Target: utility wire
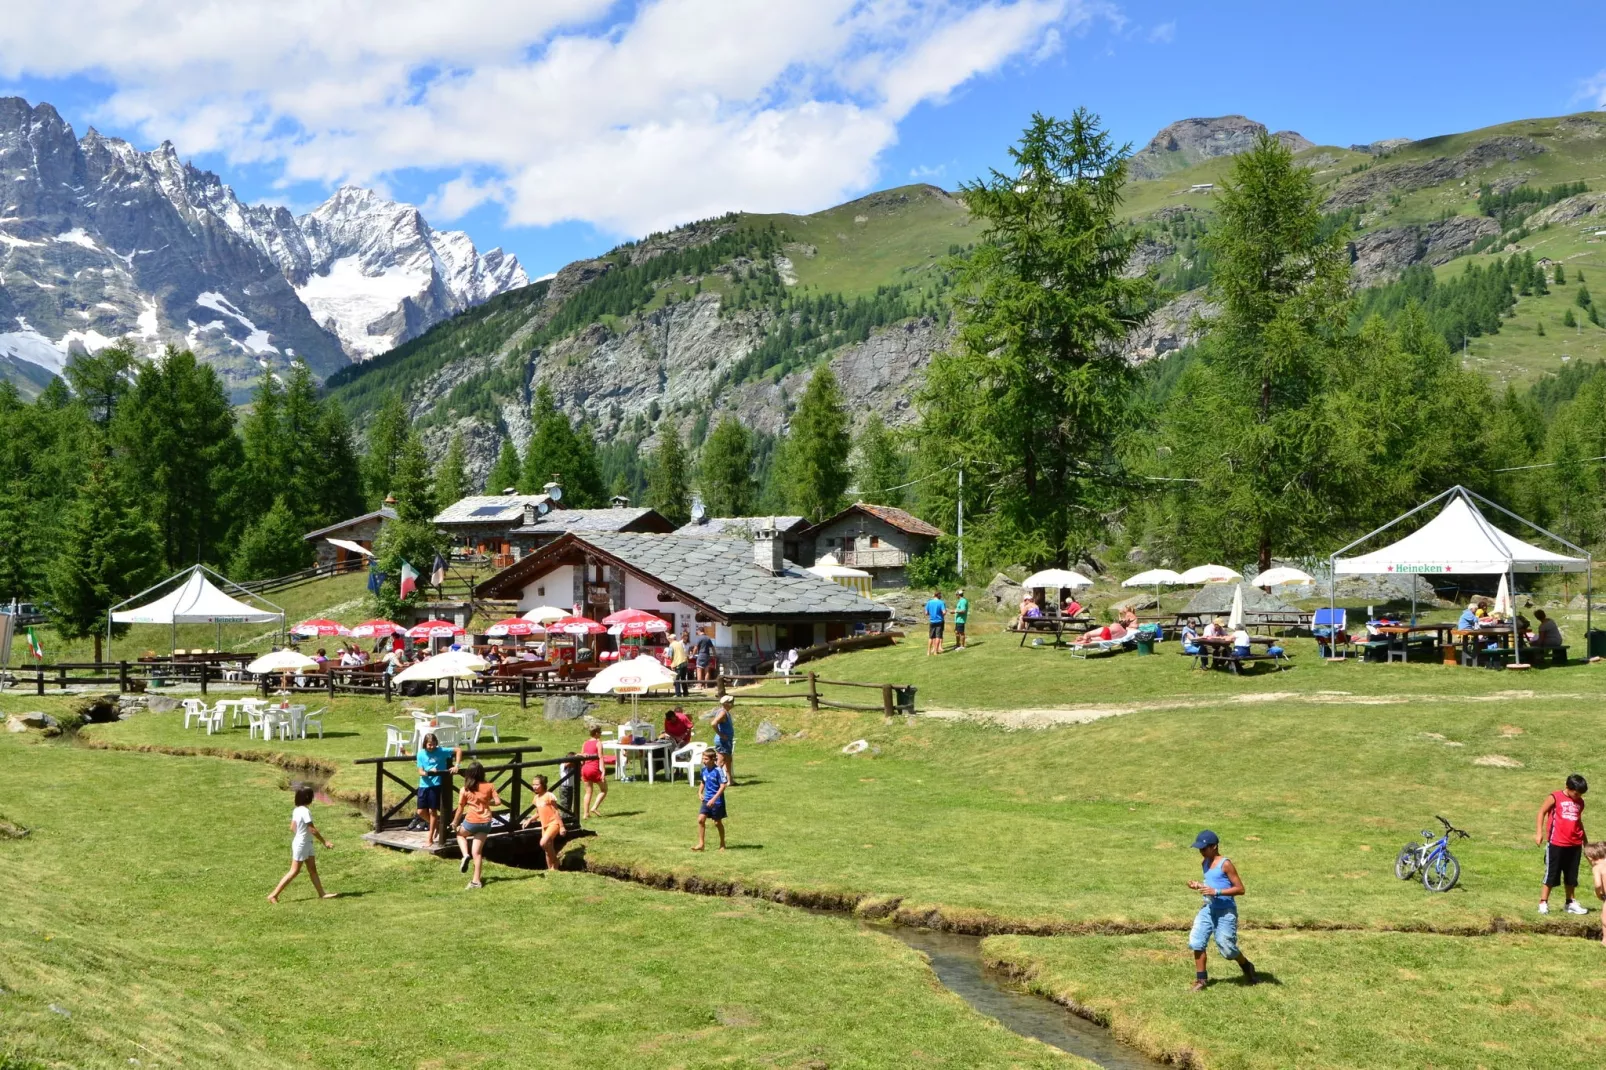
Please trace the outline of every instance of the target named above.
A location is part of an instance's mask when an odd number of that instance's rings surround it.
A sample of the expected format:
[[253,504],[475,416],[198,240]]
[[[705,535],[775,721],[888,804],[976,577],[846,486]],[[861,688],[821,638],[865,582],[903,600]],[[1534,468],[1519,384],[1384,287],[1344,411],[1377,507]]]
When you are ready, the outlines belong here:
[[1568,463],[1590,463],[1606,461],[1606,456],[1596,456],[1598,457],[1585,458],[1567,462],[1554,462],[1495,469],[1494,473],[1501,473],[1534,470],[1555,467]]

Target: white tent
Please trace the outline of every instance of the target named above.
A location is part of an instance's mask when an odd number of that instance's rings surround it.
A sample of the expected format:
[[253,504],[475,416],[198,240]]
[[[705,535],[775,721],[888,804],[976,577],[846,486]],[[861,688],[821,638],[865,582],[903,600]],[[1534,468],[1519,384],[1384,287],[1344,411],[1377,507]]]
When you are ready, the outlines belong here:
[[[1337,577],[1344,575],[1388,574],[1452,576],[1463,575],[1501,575],[1508,584],[1518,574],[1585,573],[1592,593],[1592,557],[1588,552],[1466,488],[1455,486],[1335,552],[1330,558],[1335,590]],[[1352,557],[1340,556],[1439,502],[1446,502],[1438,515],[1415,531],[1383,549]],[[1494,526],[1479,510],[1479,502],[1578,554],[1571,556],[1532,545]],[[1514,638],[1515,657],[1520,662],[1520,636]],[[1586,615],[1586,632],[1593,622]]]
[[[196,565],[185,571],[178,573],[112,608],[108,621],[108,643],[112,624],[149,624],[168,625],[175,629],[180,624],[264,623],[278,621],[283,631],[284,611],[201,565]],[[248,597],[254,598],[272,608],[264,608],[243,602],[226,593],[207,578],[209,574]],[[144,604],[127,609],[123,608],[180,578],[184,581],[164,595]]]
[[835,563],[834,555],[828,556],[805,570],[810,573],[821,578],[830,580],[840,585],[857,591],[865,598],[871,598],[872,576],[869,572]]

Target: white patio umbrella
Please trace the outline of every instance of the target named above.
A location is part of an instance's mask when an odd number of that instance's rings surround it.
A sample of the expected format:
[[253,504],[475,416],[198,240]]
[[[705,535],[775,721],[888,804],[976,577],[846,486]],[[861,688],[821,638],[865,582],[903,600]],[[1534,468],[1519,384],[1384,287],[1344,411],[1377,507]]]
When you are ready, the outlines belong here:
[[1235,587],[1233,600],[1228,619],[1228,628],[1235,631],[1243,627],[1244,621],[1243,588],[1241,584]]
[[1227,567],[1213,564],[1206,564],[1191,568],[1182,573],[1178,582],[1184,585],[1193,585],[1237,582],[1242,580],[1241,574]]
[[412,682],[435,682],[443,680],[473,678],[475,674],[489,668],[489,663],[478,655],[465,651],[448,651],[409,666],[395,675],[393,682],[397,684]]
[[621,660],[613,663],[598,673],[587,684],[587,692],[595,694],[629,694],[632,698],[632,719],[636,716],[640,695],[654,688],[672,687],[676,681],[674,673],[655,658],[642,656],[627,660]]
[[246,665],[246,671],[256,675],[278,672],[303,672],[317,668],[317,662],[312,658],[292,650],[277,650],[261,656]]
[[1045,588],[1065,590],[1092,586],[1094,581],[1072,570],[1058,569],[1046,569],[1030,576],[1021,584],[1024,589]]
[[1252,582],[1257,586],[1263,587],[1293,585],[1308,585],[1314,583],[1314,577],[1298,569],[1290,567],[1279,567],[1266,570],[1258,575]]
[[572,615],[572,610],[564,609],[548,606],[541,606],[522,614],[523,619],[543,625],[559,620]]
[[1181,575],[1173,570],[1162,568],[1157,568],[1138,573],[1122,582],[1122,587],[1144,587],[1153,586],[1158,600],[1161,585],[1173,585],[1181,583]]
[[1508,576],[1502,573],[1493,606],[1493,611],[1496,615],[1509,618],[1514,618],[1512,598],[1508,583]]

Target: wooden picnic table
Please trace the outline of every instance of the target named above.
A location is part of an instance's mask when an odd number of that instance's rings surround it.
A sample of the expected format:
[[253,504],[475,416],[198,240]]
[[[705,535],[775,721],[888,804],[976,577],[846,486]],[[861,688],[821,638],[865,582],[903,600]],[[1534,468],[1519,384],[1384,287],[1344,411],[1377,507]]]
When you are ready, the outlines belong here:
[[1091,614],[1080,614],[1072,616],[1054,613],[1024,619],[1020,628],[1021,636],[1020,646],[1024,646],[1028,636],[1034,633],[1054,633],[1056,646],[1064,645],[1063,637],[1066,631],[1087,632],[1093,623]]
[[[1460,664],[1470,667],[1487,666],[1504,656],[1511,648],[1508,642],[1514,634],[1514,627],[1508,623],[1469,629],[1451,627],[1450,636],[1460,644]],[[1479,639],[1501,639],[1501,653],[1491,656]]]
[[[1233,653],[1236,643],[1233,636],[1199,636],[1193,641],[1199,649],[1198,653],[1188,655],[1197,659],[1199,668],[1226,667],[1236,674],[1241,674],[1243,658]],[[1251,650],[1256,646],[1274,647],[1280,641],[1274,637],[1251,635],[1249,639]],[[1280,660],[1267,653],[1249,655],[1253,660]]]
[[[1419,635],[1433,635],[1435,648],[1452,652],[1452,645],[1448,637],[1455,627],[1452,623],[1440,622],[1435,623],[1403,624],[1377,624],[1368,626],[1372,634],[1383,636],[1386,647],[1386,661],[1407,661],[1412,638]],[[1452,663],[1453,657],[1447,654],[1445,663]]]

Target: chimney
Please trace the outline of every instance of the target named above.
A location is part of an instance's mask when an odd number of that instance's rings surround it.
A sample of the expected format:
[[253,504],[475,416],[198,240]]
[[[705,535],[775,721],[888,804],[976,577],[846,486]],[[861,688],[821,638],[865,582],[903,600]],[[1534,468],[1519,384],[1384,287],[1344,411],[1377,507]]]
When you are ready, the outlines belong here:
[[531,503],[526,503],[523,508],[523,522],[524,526],[529,527],[534,525],[538,522],[539,514],[535,504]]
[[610,500],[612,507],[616,509],[624,509],[629,508],[631,501],[629,497],[624,495],[615,495]]
[[784,571],[784,545],[779,531],[773,517],[758,522],[753,532],[753,550],[755,562],[772,574],[779,575]]

